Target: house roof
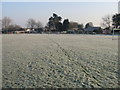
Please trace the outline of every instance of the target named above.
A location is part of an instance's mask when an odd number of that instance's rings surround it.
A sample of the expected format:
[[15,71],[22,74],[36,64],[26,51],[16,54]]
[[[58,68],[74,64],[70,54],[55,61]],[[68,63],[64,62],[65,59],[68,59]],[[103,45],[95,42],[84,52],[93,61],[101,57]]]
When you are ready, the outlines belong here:
[[100,29],[100,27],[89,27],[84,29],[86,31],[92,31]]

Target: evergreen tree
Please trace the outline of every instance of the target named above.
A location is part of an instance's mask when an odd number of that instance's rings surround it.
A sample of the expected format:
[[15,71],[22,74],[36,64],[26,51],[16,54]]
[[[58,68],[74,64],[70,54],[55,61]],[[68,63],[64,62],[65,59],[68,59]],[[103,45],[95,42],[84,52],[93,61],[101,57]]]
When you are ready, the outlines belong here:
[[63,22],[63,30],[66,31],[69,29],[69,20],[67,19],[66,18]]

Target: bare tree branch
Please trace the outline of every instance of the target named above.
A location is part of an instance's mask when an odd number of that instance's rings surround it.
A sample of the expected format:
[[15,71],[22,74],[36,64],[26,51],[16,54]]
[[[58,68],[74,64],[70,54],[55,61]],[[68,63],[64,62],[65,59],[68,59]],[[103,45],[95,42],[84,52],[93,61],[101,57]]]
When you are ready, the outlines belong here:
[[4,17],[2,20],[2,28],[6,28],[11,24],[12,20],[8,17]]
[[42,28],[43,26],[41,22],[39,21],[37,22],[36,23],[36,28]]
[[101,19],[103,20],[102,26],[108,28],[110,28],[111,24],[111,19],[110,15],[107,15]]
[[31,19],[28,19],[27,23],[27,27],[31,28],[31,29],[35,28],[36,22],[34,19],[30,18]]

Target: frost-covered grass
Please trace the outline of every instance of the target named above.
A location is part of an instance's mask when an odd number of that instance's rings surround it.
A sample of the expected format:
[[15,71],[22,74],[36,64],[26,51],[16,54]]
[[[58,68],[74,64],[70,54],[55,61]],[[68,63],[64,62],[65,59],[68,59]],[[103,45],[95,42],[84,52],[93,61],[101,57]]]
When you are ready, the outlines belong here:
[[[24,87],[28,88],[43,87],[67,88],[76,88],[85,87],[89,88],[92,87],[96,87],[96,88],[100,87],[104,88],[111,87],[113,88],[118,87],[117,82],[118,81],[117,77],[118,71],[117,67],[118,61],[118,40],[112,40],[112,36],[87,35],[69,35],[55,34],[57,35],[51,34],[41,34],[39,35],[35,34],[28,35],[18,34],[16,35],[4,35],[2,36],[3,44],[2,50],[3,66],[3,87],[21,88]],[[117,36],[114,37],[117,38]]]

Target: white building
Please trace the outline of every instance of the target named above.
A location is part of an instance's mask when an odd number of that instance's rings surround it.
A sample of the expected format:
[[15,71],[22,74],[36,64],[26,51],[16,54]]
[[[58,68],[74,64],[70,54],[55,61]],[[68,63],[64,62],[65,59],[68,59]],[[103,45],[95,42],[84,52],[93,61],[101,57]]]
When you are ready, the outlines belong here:
[[120,13],[120,0],[118,3],[118,13]]

